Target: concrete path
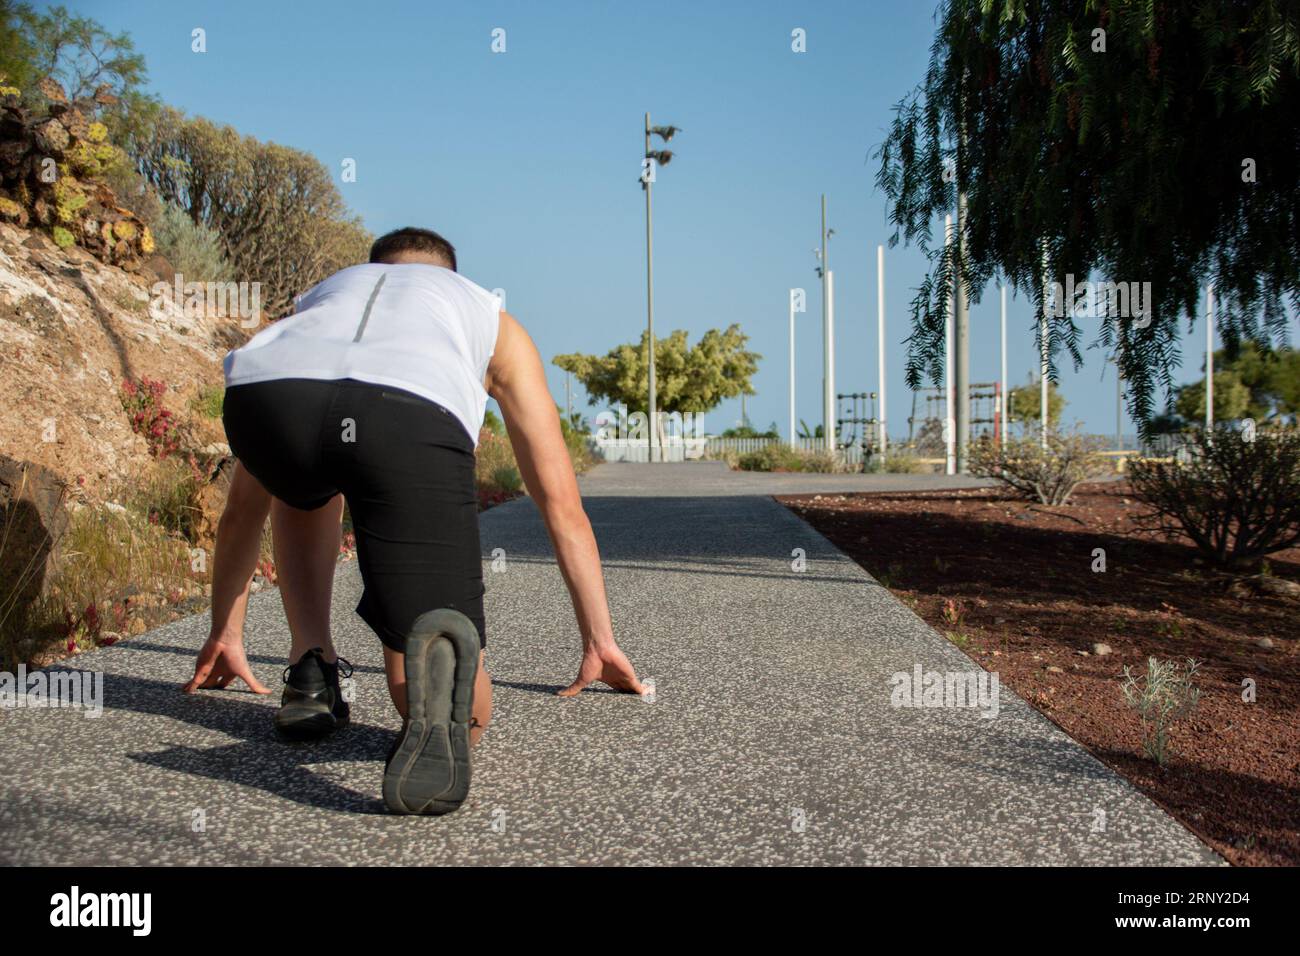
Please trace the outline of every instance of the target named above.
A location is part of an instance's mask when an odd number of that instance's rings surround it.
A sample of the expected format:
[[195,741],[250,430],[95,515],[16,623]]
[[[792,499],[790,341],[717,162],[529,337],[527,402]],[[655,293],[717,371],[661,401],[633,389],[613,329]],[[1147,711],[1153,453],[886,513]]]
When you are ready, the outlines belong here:
[[[655,682],[654,702],[598,690],[564,701],[552,695],[576,674],[578,643],[566,594],[536,509],[525,499],[486,512],[482,521],[495,718],[477,754],[471,802],[449,818],[400,818],[384,814],[380,798],[381,761],[399,725],[386,696],[378,643],[351,611],[360,590],[355,561],[340,566],[334,614],[341,653],[357,666],[353,726],[318,745],[286,745],[275,737],[270,720],[277,701],[240,692],[178,693],[206,632],[206,618],[184,619],[118,646],[76,658],[77,667],[106,673],[106,708],[98,720],[70,710],[0,710],[0,864],[1200,864],[1220,862],[1198,840],[1005,688],[994,719],[968,708],[891,707],[892,674],[925,671],[968,673],[975,665],[818,534],[766,496],[778,492],[933,487],[935,479],[916,476],[771,476],[730,474],[714,463],[675,465],[603,465],[581,481],[604,556],[618,637],[643,676]],[[249,618],[249,651],[263,680],[277,687],[287,636],[278,594],[255,595]],[[806,570],[794,570],[796,548],[806,555]]]

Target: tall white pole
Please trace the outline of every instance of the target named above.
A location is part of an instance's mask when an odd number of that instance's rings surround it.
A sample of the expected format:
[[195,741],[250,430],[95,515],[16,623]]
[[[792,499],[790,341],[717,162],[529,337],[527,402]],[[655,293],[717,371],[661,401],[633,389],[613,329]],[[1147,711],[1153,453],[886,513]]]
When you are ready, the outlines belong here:
[[879,436],[878,445],[882,466],[887,453],[886,365],[885,358],[885,311],[884,246],[878,244],[877,255],[878,287],[877,292],[878,324],[878,381],[879,399],[878,426]]
[[789,440],[792,447],[796,445],[796,415],[795,392],[795,313],[794,290],[792,289],[789,296],[789,344],[790,348],[789,359]]
[[[945,445],[945,474],[952,475],[956,473],[956,456],[954,426],[953,349],[954,294],[953,285],[951,281],[946,291],[944,354],[945,409],[943,430]],[[945,253],[950,254],[950,247],[953,240],[952,216],[945,216]]]
[[826,196],[821,194],[821,233],[820,262],[822,286],[823,352],[823,409],[823,440],[829,449],[834,416],[833,405],[834,401],[831,390],[831,349],[829,272],[826,223],[827,213]]
[[[1123,451],[1123,386],[1121,356],[1122,344],[1118,328],[1116,334],[1116,350],[1115,354],[1116,380],[1116,451]],[[1120,463],[1124,463],[1121,458]]]
[[1206,386],[1205,391],[1206,399],[1205,418],[1207,434],[1212,435],[1214,426],[1214,335],[1215,313],[1214,286],[1211,282],[1206,289]]
[[827,269],[826,276],[827,304],[827,347],[828,355],[826,371],[826,385],[827,419],[829,426],[826,433],[826,446],[828,451],[834,454],[836,450],[837,429],[836,420],[836,407],[834,373],[835,369],[834,356],[834,273]]
[[1049,297],[1052,293],[1048,272],[1049,267],[1047,247],[1045,242],[1042,247],[1043,294],[1039,328],[1040,334],[1040,446],[1046,450],[1049,426],[1049,389],[1048,376],[1050,351],[1049,342],[1049,328],[1047,318],[1047,311],[1049,307]]
[[1000,285],[1000,379],[998,411],[1000,422],[1000,443],[1005,449],[1008,428],[1007,411],[1007,321],[1006,290],[1005,285]]
[[[955,289],[954,294],[954,412],[957,473],[966,473],[968,469],[968,447],[970,435],[969,313],[969,299],[967,286],[960,268],[954,276]],[[963,265],[965,259],[967,226],[966,195],[962,192],[958,198],[955,242]]]

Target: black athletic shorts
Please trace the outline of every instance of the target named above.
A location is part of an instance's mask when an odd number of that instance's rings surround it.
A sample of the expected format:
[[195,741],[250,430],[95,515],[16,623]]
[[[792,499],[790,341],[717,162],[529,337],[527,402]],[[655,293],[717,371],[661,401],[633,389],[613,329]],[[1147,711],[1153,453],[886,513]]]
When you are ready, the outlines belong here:
[[407,633],[419,614],[447,607],[464,613],[476,626],[483,647],[486,643],[473,442],[457,418],[438,404],[403,390],[348,379],[333,381],[284,379],[229,387],[225,393],[223,418],[228,441],[235,456],[269,493],[295,509],[315,510],[342,492],[351,516],[364,592],[356,611],[388,647],[403,652]]

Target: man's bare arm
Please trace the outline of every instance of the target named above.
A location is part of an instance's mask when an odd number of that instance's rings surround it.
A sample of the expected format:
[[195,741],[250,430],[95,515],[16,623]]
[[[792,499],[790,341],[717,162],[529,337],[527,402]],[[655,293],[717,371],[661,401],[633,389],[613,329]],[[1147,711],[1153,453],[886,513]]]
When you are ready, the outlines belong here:
[[252,578],[259,558],[262,530],[271,505],[271,497],[240,463],[235,464],[224,510],[219,522],[212,565],[211,628],[208,640],[200,651],[194,678],[182,688],[187,694],[199,689],[223,688],[236,678],[242,679],[254,693],[267,694],[271,691],[256,680],[247,664],[243,646],[243,626]]
[[581,500],[571,460],[560,427],[558,411],[547,386],[540,355],[526,331],[509,314],[502,311],[496,349],[488,370],[487,389],[500,407],[526,488],[542,514],[573,604],[584,647],[584,658],[579,677],[562,695],[571,695],[595,679],[621,689],[641,692],[641,685],[615,642],[597,544]]

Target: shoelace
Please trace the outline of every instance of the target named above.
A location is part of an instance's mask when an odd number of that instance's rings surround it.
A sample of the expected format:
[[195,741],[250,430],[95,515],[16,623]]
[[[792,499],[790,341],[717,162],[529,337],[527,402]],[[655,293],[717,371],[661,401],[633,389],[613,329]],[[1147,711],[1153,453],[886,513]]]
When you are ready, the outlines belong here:
[[[338,656],[335,663],[340,676],[345,679],[350,679],[353,675],[353,665],[343,657]],[[292,669],[295,665],[288,665],[284,670],[282,677],[282,682],[287,684],[289,681],[289,675]]]

